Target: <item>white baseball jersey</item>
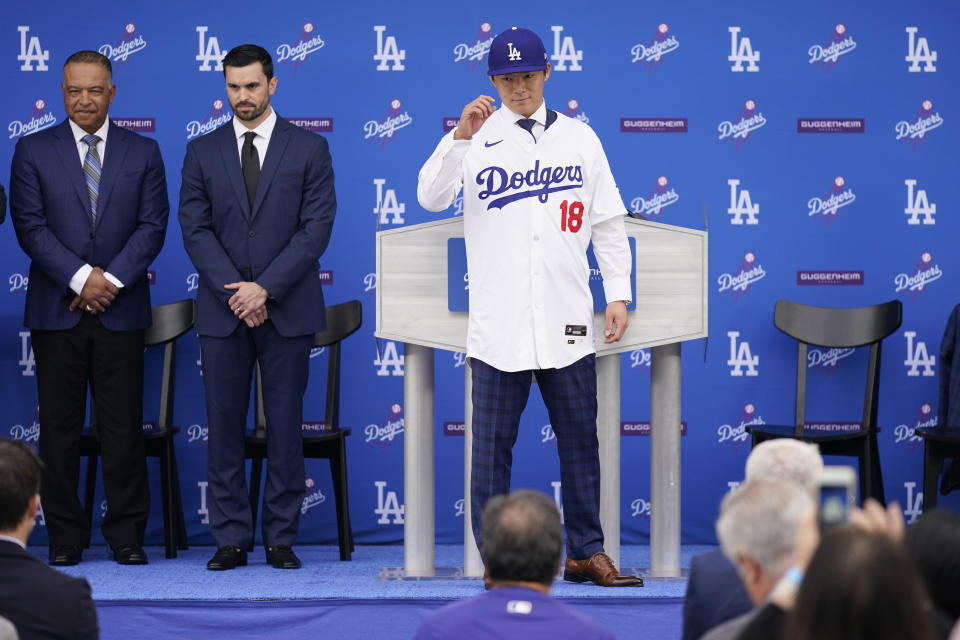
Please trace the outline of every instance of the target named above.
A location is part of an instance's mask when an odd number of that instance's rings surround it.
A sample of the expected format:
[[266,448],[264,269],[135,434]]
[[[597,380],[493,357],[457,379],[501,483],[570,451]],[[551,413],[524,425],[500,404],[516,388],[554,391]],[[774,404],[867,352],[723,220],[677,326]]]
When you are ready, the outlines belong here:
[[[469,313],[467,354],[503,371],[564,367],[594,352],[593,307],[586,250],[591,240],[601,270],[607,302],[630,299],[630,253],[623,224],[624,206],[599,139],[586,124],[560,114],[547,130],[539,126],[539,140],[515,123],[521,117],[501,106],[470,140],[453,140],[453,131],[445,136],[419,173],[418,200],[427,211],[442,211],[452,204],[462,186],[465,238],[469,278]],[[547,113],[543,103],[533,117],[544,125]]]

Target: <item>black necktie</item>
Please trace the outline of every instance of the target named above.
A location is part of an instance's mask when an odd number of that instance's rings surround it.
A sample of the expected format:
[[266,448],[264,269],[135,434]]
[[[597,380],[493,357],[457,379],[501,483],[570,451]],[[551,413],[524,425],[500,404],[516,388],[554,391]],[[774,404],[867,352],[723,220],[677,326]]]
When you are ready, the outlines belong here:
[[533,127],[536,123],[536,120],[532,119],[520,119],[515,122],[519,126],[530,133],[536,143],[536,138],[533,132]]
[[244,141],[241,152],[241,164],[250,208],[252,213],[253,206],[255,199],[260,169],[260,164],[258,152],[256,148],[252,143],[257,134],[251,131],[244,134]]

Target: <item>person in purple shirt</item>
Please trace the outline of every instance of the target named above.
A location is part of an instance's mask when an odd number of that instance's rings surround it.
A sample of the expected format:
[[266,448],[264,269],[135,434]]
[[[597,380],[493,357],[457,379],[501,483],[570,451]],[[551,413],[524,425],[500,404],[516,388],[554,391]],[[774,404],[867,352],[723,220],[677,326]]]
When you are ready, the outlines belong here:
[[484,509],[482,522],[483,532],[482,555],[485,560],[488,591],[476,597],[448,605],[432,613],[425,618],[414,638],[420,640],[455,638],[459,640],[510,638],[561,640],[565,638],[580,640],[613,640],[613,634],[575,609],[552,598],[550,592],[554,578],[558,573],[562,562],[563,536],[560,516],[552,500],[542,493],[531,490],[519,490],[492,498]]

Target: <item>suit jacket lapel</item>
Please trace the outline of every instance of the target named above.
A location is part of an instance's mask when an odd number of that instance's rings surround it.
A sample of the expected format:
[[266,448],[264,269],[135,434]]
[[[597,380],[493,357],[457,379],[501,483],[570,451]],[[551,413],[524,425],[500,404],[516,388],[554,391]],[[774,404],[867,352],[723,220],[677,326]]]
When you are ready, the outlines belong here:
[[127,139],[129,135],[127,131],[111,122],[108,132],[101,172],[101,179],[97,207],[96,225],[99,226],[103,214],[106,210],[106,206],[120,170],[123,167],[128,148]]
[[257,184],[257,192],[251,216],[255,216],[260,208],[270,184],[279,166],[290,136],[290,128],[294,126],[281,119],[278,114],[276,123],[273,130]]
[[232,121],[216,131],[213,135],[221,135],[219,144],[225,169],[241,208],[245,215],[249,218],[251,214],[245,185],[243,179],[238,148]]
[[61,126],[57,128],[55,134],[57,138],[56,150],[64,166],[64,173],[69,181],[73,186],[83,211],[89,216],[89,198],[77,147],[77,143],[73,136],[69,121],[65,121]]

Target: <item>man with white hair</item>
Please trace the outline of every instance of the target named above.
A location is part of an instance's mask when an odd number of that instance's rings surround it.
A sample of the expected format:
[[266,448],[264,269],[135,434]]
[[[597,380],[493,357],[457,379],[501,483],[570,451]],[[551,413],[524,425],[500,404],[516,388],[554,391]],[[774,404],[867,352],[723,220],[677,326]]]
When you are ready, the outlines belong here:
[[[704,636],[707,631],[727,621],[751,611],[753,604],[741,580],[737,569],[719,549],[693,557],[684,605],[683,624],[683,640],[696,640]],[[745,468],[746,481],[761,479],[775,479],[794,484],[804,489],[812,495],[816,488],[818,478],[824,466],[817,445],[786,438],[764,441],[754,447],[747,460]]]

